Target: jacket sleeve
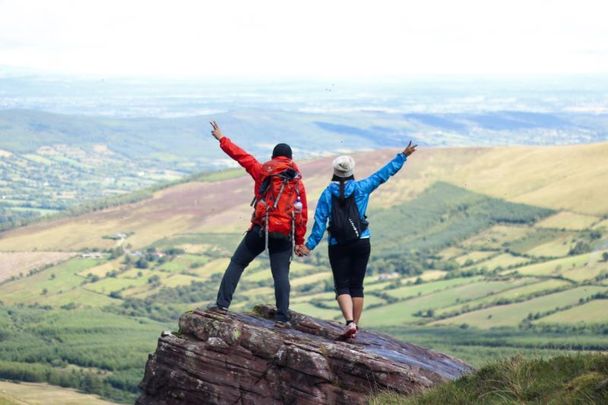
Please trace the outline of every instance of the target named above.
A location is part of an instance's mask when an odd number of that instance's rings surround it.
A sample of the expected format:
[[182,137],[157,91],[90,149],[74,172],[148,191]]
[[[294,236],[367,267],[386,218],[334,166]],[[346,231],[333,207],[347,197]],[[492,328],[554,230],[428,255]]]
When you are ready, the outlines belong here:
[[304,239],[306,232],[307,228],[308,216],[308,210],[306,192],[304,185],[301,180],[299,183],[299,192],[302,205],[301,220],[296,224],[295,235],[295,244],[300,245],[304,244]]
[[327,226],[327,222],[330,214],[331,207],[330,202],[331,198],[331,194],[327,188],[321,195],[317,204],[315,215],[315,222],[311,233],[308,238],[306,245],[307,249],[313,250],[319,243],[323,237]]
[[236,161],[256,180],[261,172],[262,166],[260,162],[254,157],[245,151],[237,145],[231,141],[228,137],[225,136],[220,139],[220,146],[223,151],[229,156]]
[[406,162],[407,158],[403,153],[399,153],[397,156],[382,168],[370,176],[358,182],[359,187],[364,193],[369,194],[373,192],[377,188],[400,170]]

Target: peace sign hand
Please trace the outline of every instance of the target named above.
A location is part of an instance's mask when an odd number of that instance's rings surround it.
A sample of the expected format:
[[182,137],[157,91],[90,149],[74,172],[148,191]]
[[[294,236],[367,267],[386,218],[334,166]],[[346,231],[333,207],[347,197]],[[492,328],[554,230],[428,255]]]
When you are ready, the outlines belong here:
[[210,121],[210,123],[212,127],[213,128],[211,132],[212,136],[216,138],[218,141],[222,138],[224,137],[224,136],[219,126],[216,121]]
[[403,150],[403,154],[407,157],[416,152],[416,147],[418,146],[417,144],[413,145],[412,146],[412,141],[410,141],[407,147]]

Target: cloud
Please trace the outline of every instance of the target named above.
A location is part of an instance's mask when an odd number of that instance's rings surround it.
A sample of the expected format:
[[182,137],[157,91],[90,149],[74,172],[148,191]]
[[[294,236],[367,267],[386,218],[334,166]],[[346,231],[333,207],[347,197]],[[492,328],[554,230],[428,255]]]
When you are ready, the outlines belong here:
[[10,0],[0,2],[0,64],[53,70],[61,72],[109,75],[184,76],[333,76],[346,77],[424,74],[483,74],[608,73],[608,56],[603,51],[608,40],[608,25],[603,21],[607,8],[602,1],[484,1],[480,0],[408,2],[388,1],[312,1],[304,2],[228,0],[220,2],[183,1],[131,1]]

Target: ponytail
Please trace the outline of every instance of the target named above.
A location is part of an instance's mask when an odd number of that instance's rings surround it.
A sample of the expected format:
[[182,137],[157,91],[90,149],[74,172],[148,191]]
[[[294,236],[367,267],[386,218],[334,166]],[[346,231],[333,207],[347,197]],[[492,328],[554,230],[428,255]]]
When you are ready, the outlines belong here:
[[342,207],[345,203],[345,179],[341,177],[339,187],[340,188],[339,193],[339,202]]
[[354,180],[354,176],[352,175],[348,177],[340,177],[335,175],[332,177],[332,181],[338,181],[339,183],[339,202],[342,207],[345,203],[345,183],[350,180]]

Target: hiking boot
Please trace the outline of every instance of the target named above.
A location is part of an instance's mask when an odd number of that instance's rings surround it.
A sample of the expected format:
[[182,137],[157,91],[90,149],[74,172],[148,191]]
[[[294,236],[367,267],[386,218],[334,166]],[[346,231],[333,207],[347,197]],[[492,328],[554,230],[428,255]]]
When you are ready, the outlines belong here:
[[206,310],[211,311],[222,313],[226,313],[228,312],[228,308],[221,306],[216,303],[211,303],[207,305]]
[[290,321],[283,321],[277,320],[274,325],[277,328],[283,329],[287,329],[292,328],[292,325]]

